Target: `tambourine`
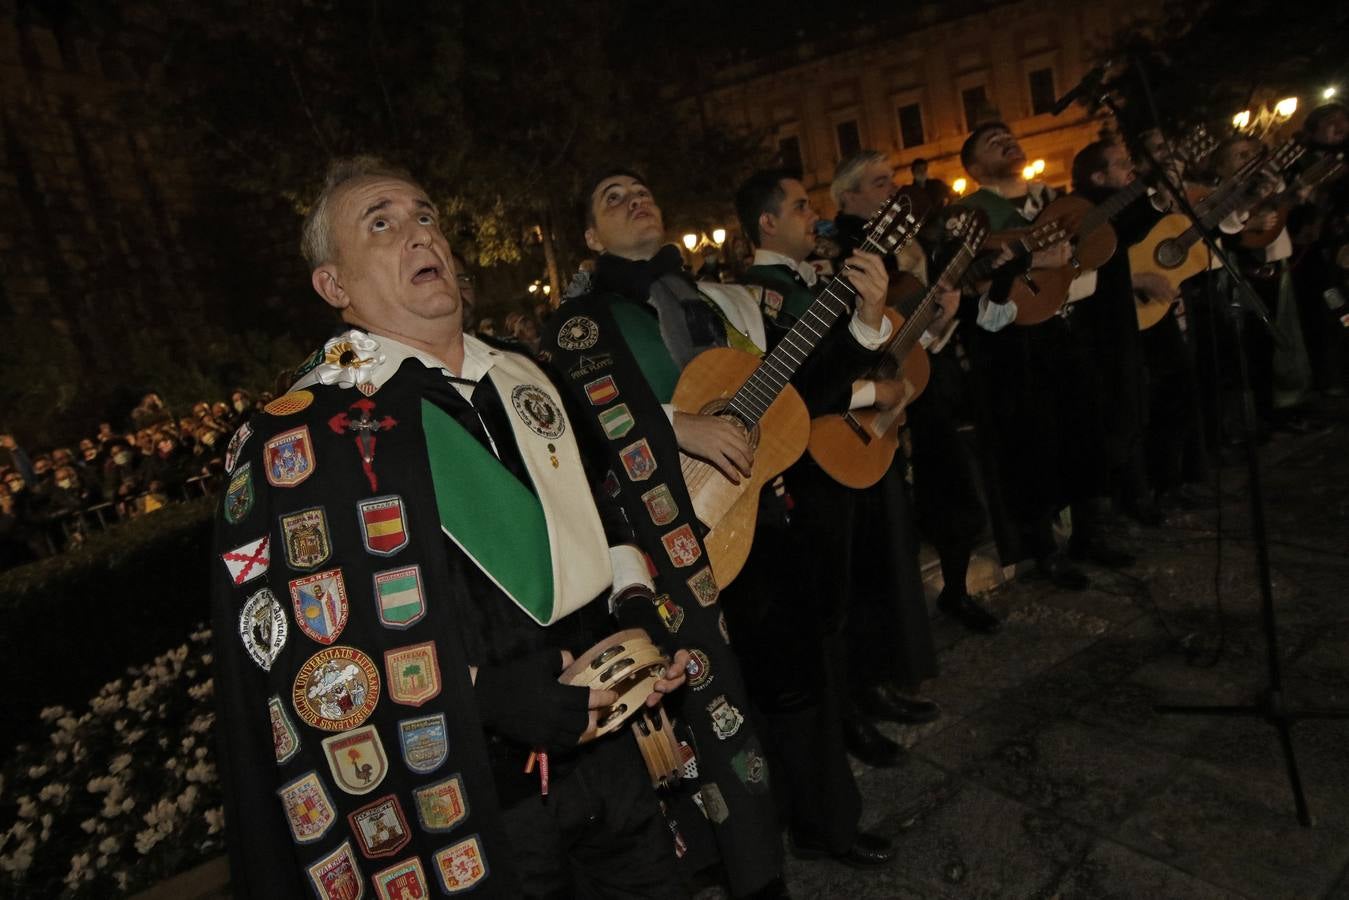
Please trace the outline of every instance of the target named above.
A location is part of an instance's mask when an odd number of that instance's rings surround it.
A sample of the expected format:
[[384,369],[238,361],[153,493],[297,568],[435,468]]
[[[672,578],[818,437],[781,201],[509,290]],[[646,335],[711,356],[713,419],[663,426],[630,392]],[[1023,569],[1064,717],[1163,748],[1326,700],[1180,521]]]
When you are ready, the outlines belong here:
[[558,680],[564,684],[613,691],[619,695],[616,703],[598,713],[596,729],[582,738],[583,742],[615,731],[626,721],[644,708],[645,701],[665,672],[670,660],[642,629],[629,629],[617,633],[599,642],[563,670]]
[[632,721],[631,727],[654,788],[669,787],[681,777],[683,767],[681,762],[680,749],[673,732],[673,727],[663,707],[644,709],[641,715]]

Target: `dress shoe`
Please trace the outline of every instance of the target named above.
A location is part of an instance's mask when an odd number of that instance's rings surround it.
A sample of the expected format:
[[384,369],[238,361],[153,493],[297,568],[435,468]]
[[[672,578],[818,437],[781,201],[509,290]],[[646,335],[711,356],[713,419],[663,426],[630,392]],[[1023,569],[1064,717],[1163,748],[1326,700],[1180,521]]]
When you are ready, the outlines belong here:
[[943,591],[937,601],[938,609],[958,620],[969,630],[980,633],[990,634],[1000,630],[1002,622],[999,618],[975,600],[964,593],[954,595]]
[[1047,579],[1056,586],[1065,590],[1078,591],[1087,589],[1090,585],[1090,580],[1088,576],[1074,566],[1061,554],[1056,552],[1046,557],[1039,558],[1036,563],[1036,569],[1038,574]]
[[897,767],[907,761],[907,753],[901,745],[882,734],[876,726],[859,712],[854,710],[844,715],[843,720],[844,741],[847,752],[865,764],[875,768],[888,768]]
[[842,853],[831,853],[824,845],[793,835],[790,842],[792,854],[799,859],[816,859],[828,857],[849,866],[860,869],[873,868],[884,865],[893,858],[893,845],[891,841],[876,834],[859,831],[849,849]]
[[1136,562],[1136,557],[1131,554],[1109,545],[1099,539],[1092,539],[1084,541],[1070,541],[1069,548],[1069,555],[1076,560],[1085,560],[1109,568],[1123,568],[1131,566]]
[[902,724],[920,724],[934,721],[940,717],[942,709],[935,703],[927,699],[905,695],[893,683],[883,682],[859,691],[855,697],[858,708],[867,716],[874,719],[883,719]]

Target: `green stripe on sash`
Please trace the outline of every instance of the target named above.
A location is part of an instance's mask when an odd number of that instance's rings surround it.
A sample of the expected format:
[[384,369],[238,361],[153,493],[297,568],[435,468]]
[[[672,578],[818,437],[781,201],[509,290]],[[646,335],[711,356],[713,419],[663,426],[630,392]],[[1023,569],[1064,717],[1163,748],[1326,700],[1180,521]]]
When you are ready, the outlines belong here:
[[429,401],[422,400],[422,416],[440,521],[444,529],[497,584],[537,622],[551,622],[554,605],[554,586],[550,543],[545,516],[539,499],[451,416]]
[[661,404],[671,401],[680,372],[664,343],[657,317],[633,302],[617,299],[610,306],[612,315],[653,393]]

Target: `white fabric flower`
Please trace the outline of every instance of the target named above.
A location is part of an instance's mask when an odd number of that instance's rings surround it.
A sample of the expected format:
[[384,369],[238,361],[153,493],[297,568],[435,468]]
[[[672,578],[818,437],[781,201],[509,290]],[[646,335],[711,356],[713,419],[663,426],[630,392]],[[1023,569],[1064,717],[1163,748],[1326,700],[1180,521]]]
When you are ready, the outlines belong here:
[[378,353],[379,343],[363,332],[353,329],[346,333],[330,340],[325,344],[323,362],[315,368],[314,373],[319,382],[326,385],[336,384],[340,387],[349,388],[372,382],[374,370],[385,362],[385,355]]

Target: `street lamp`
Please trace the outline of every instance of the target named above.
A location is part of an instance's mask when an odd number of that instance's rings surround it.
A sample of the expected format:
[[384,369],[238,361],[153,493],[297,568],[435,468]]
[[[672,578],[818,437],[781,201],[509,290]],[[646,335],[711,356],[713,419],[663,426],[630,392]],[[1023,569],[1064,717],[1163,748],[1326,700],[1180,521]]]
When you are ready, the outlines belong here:
[[1298,97],[1288,97],[1279,101],[1274,108],[1276,114],[1285,119],[1292,117],[1298,108]]
[[1337,88],[1334,86],[1327,86],[1321,93],[1322,100],[1332,100],[1337,94]]
[[1022,173],[1023,179],[1028,181],[1034,178],[1037,173],[1033,164],[1028,164],[1023,168]]
[[687,233],[683,235],[682,241],[684,245],[689,252],[693,252],[699,241],[699,235],[692,233]]
[[720,246],[725,242],[727,235],[726,229],[718,227],[712,231],[712,240],[715,245]]
[[960,177],[955,179],[952,185],[954,192],[958,195],[963,195],[968,185],[967,179],[963,177]]
[[1250,124],[1251,114],[1249,110],[1244,110],[1234,115],[1232,121],[1234,128],[1241,130],[1246,128]]
[[1044,159],[1036,159],[1031,165],[1036,175],[1040,174],[1044,172],[1046,163]]

